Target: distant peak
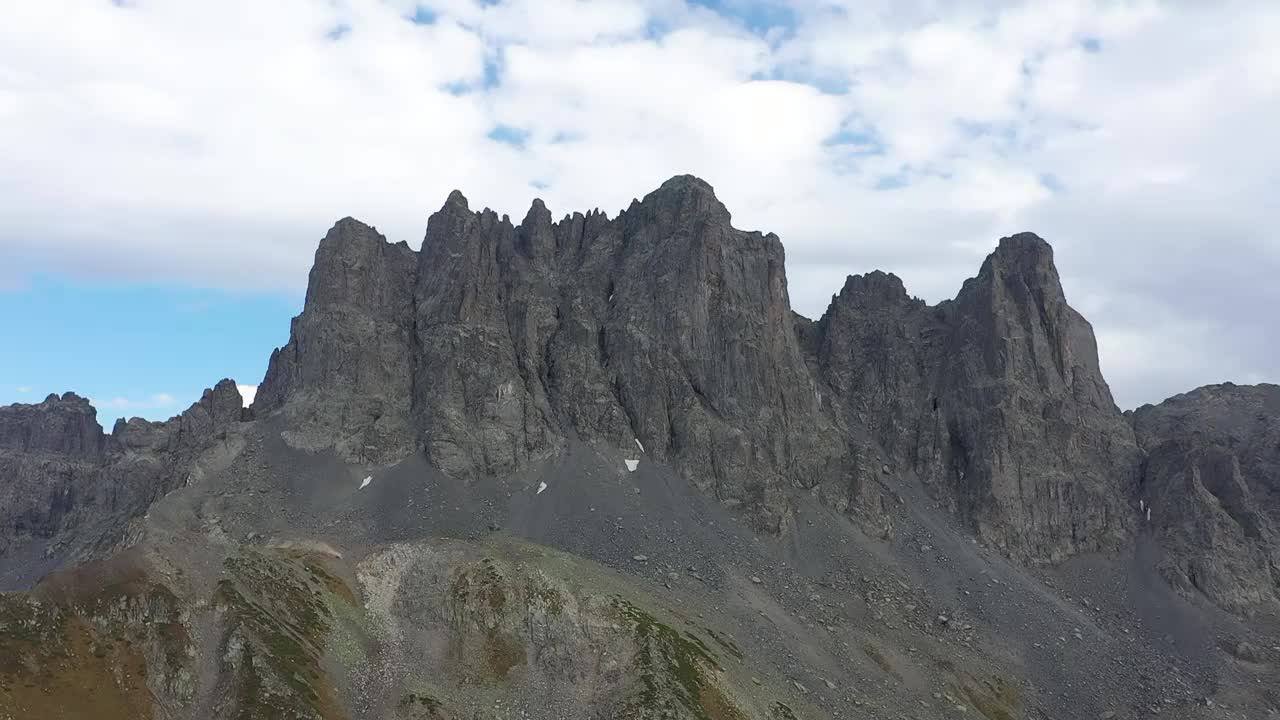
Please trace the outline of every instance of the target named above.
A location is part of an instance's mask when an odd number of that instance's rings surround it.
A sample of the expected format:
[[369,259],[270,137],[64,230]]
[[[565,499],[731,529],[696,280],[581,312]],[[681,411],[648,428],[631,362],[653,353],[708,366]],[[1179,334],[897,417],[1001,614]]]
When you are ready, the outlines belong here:
[[1058,284],[1058,274],[1054,261],[1053,249],[1048,242],[1032,232],[1023,232],[1002,238],[993,252],[988,256],[980,274],[987,274],[994,270],[998,270],[1007,275],[1011,274],[1022,276],[1028,285]]
[[469,205],[467,199],[460,190],[455,189],[450,192],[445,205],[457,205],[465,210],[469,210]]
[[376,230],[371,226],[350,216],[342,218],[335,223],[328,233],[329,236],[354,237],[372,233],[376,234]]
[[660,185],[659,190],[671,190],[691,188],[711,194],[714,198],[714,189],[709,183],[702,179],[690,174],[675,175]]
[[718,199],[712,186],[705,181],[695,176],[686,174],[673,177],[665,182],[657,189],[644,197],[639,206],[655,210],[665,215],[669,213],[673,219],[702,216],[710,217],[728,223],[730,218],[730,213]]
[[1031,232],[1021,232],[1001,239],[993,256],[1018,261],[1036,263],[1046,261],[1052,265],[1053,259],[1053,250],[1049,243],[1039,236]]
[[864,274],[847,276],[842,293],[871,294],[894,296],[906,296],[906,291],[902,280],[895,274],[877,270]]
[[531,227],[535,225],[541,225],[550,226],[552,223],[552,217],[544,202],[540,199],[534,199],[522,223],[523,227]]
[[845,283],[838,295],[833,300],[833,304],[840,304],[850,308],[866,309],[902,306],[912,302],[912,298],[908,295],[903,282],[899,277],[891,273],[876,270],[865,274],[847,276]]

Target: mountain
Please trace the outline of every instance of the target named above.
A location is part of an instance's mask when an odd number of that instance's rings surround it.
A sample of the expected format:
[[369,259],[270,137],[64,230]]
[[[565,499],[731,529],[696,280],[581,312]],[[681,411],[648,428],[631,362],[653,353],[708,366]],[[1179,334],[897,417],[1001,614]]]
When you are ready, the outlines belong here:
[[161,424],[133,419],[104,434],[89,403],[73,394],[0,409],[0,590],[0,679],[0,717],[313,718],[931,718],[1264,717],[1280,708],[1280,540],[1280,390],[1215,385],[1122,415],[1102,375],[1091,325],[1068,305],[1048,243],[1029,232],[1004,238],[954,299],[930,307],[883,271],[850,277],[817,321],[792,312],[779,237],[739,230],[706,181],[678,175],[612,218],[597,210],[557,219],[537,200],[518,224],[453,192],[430,219],[419,251],[344,217],[320,240],[303,307],[285,346],[274,351],[251,410],[226,379],[183,414]]
[[1280,385],[1244,387],[1227,384],[1204,387],[1172,398],[1156,406],[1146,405],[1130,414],[1139,440],[1147,453],[1140,477],[1139,493],[1144,507],[1150,507],[1148,527],[1170,553],[1160,567],[1170,582],[1186,591],[1202,593],[1221,606],[1244,612],[1276,601],[1280,584],[1280,440]]

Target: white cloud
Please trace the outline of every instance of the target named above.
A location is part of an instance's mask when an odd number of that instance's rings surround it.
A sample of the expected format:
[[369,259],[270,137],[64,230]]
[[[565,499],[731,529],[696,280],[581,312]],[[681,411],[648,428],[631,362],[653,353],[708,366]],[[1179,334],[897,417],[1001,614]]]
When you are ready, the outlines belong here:
[[127,410],[145,412],[163,410],[173,407],[177,399],[169,393],[160,392],[141,398],[132,398],[121,396],[116,396],[105,398],[90,398],[90,402],[97,410],[118,411],[123,411]]
[[258,386],[257,385],[237,384],[237,389],[243,398],[243,407],[249,407],[255,398]]
[[17,393],[22,394],[27,394],[31,392],[32,388],[28,386],[19,386],[15,388]]
[[[1153,399],[1208,381],[1280,377],[1278,335],[1260,330],[1277,298],[1280,145],[1271,140],[1280,117],[1280,6],[1263,1],[1209,4],[1067,0],[1052,3],[902,0],[804,0],[791,5],[796,24],[784,32],[752,34],[740,20],[677,0],[509,0],[493,6],[462,0],[432,1],[433,25],[410,23],[416,2],[298,0],[221,2],[216,13],[194,0],[115,7],[109,3],[50,0],[16,6],[0,30],[0,192],[2,287],[38,272],[184,281],[219,287],[300,287],[318,239],[333,220],[350,213],[416,245],[428,216],[456,186],[473,202],[520,217],[537,194],[557,213],[599,206],[612,214],[671,175],[690,171],[712,181],[740,227],[778,231],[787,247],[793,302],[802,313],[818,315],[846,273],[881,268],[902,274],[910,291],[932,301],[952,296],[999,236],[1030,228],[1054,242],[1070,298],[1091,306],[1106,371],[1123,405]],[[499,124],[527,134],[520,150],[487,137]],[[1234,349],[1232,353],[1197,351],[1189,342]]]

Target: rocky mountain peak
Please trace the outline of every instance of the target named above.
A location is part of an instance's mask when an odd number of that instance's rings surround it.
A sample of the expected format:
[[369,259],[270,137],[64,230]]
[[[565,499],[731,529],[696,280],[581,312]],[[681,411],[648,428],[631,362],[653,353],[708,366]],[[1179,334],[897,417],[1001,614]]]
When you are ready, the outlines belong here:
[[105,449],[105,437],[96,417],[96,411],[87,399],[68,391],[61,396],[52,393],[40,404],[18,404],[0,407],[0,448],[19,452],[36,454],[45,453],[81,459],[98,458]]
[[468,201],[464,194],[458,189],[454,189],[449,194],[446,199],[445,207],[454,207],[469,212],[469,208]]
[[840,292],[833,300],[833,304],[864,308],[898,306],[923,303],[909,296],[901,279],[893,274],[877,270],[865,274],[848,276]]
[[628,209],[628,214],[634,216],[637,210],[642,222],[653,222],[665,229],[673,228],[687,222],[704,221],[728,226],[731,221],[730,213],[717,197],[711,185],[705,181],[692,175],[679,175],[668,180]]

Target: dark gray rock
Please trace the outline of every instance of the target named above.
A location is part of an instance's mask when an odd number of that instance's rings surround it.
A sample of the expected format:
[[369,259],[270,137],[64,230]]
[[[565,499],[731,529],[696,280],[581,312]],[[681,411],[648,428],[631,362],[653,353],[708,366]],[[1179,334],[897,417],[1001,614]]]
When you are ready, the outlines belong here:
[[1280,385],[1240,386],[1225,384],[1204,387],[1137,410],[1131,416],[1139,440],[1148,453],[1142,472],[1137,501],[1151,513],[1145,525],[1167,551],[1161,569],[1173,585],[1188,592],[1201,592],[1219,605],[1240,612],[1265,604],[1274,605],[1280,596],[1280,426]]
[[1100,370],[1095,339],[1090,324],[1067,304],[1048,243],[1031,233],[1003,238],[975,278],[966,281],[956,300],[938,308],[949,331],[931,385],[930,420],[922,431],[917,467],[927,482],[949,489],[956,511],[972,523],[979,537],[1012,555],[1028,561],[1052,563],[1079,552],[1115,547],[1126,540],[1132,529],[1132,515],[1125,500],[1132,486],[1139,453],[1132,433],[1116,407]]
[[413,335],[412,295],[417,256],[405,243],[390,244],[372,228],[348,217],[338,222],[320,242],[310,276],[304,310],[293,320],[289,344],[272,352],[265,378],[255,395],[254,410],[264,413],[283,409],[288,419],[290,440],[303,448],[334,447],[348,458],[375,461],[403,456],[416,445],[408,425]]
[[1033,562],[1055,562],[1075,553],[1120,545],[1131,533],[1132,519],[1125,502],[1138,456],[1131,429],[1124,422],[1100,373],[1092,327],[1066,303],[1048,243],[1030,233],[1002,239],[976,277],[966,281],[957,298],[932,308],[908,296],[899,278],[880,272],[850,277],[822,319],[812,326],[800,324],[797,331],[812,355],[812,360],[861,456],[877,452],[895,467],[909,467],[985,541],[1011,555]]
[[157,498],[188,480],[201,455],[239,425],[246,415],[235,382],[224,379],[182,414],[161,423],[136,418],[118,421],[111,435],[104,434],[88,401],[74,394],[52,395],[41,404],[0,406],[0,560],[30,542],[48,542],[50,555],[66,554],[79,561],[118,538],[131,518],[141,515]]
[[[378,420],[452,476],[480,477],[508,473],[560,451],[570,436],[613,445],[622,452],[670,462],[727,502],[746,507],[761,526],[780,530],[789,514],[786,488],[813,485],[847,453],[838,428],[818,411],[818,394],[793,330],[781,244],[776,236],[737,231],[709,185],[695,177],[675,177],[612,220],[601,213],[575,214],[556,223],[539,200],[518,226],[489,210],[474,213],[458,191],[431,218],[411,284],[405,266],[412,251],[389,251],[367,232],[344,231],[345,221],[326,238],[311,277],[307,306],[295,323],[290,344],[275,353],[254,409],[262,413],[284,408],[292,432],[358,460],[349,437],[368,448],[368,414],[353,407],[371,397],[380,400]],[[379,296],[361,292],[348,312],[331,310],[322,297],[343,308],[342,288],[394,285]],[[367,388],[346,368],[375,366]],[[333,263],[332,257],[362,257],[362,262]],[[377,447],[403,453],[397,442]]]
[[72,459],[93,461],[101,457],[106,447],[104,435],[96,419],[96,412],[87,400],[69,391],[60,397],[52,393],[40,404],[16,404],[0,408],[0,450],[36,455],[55,454]]

